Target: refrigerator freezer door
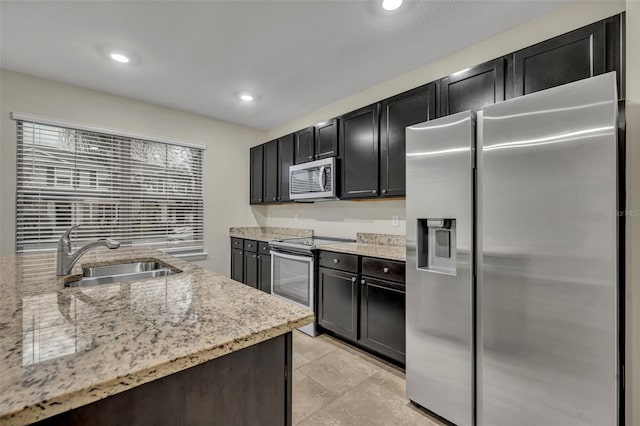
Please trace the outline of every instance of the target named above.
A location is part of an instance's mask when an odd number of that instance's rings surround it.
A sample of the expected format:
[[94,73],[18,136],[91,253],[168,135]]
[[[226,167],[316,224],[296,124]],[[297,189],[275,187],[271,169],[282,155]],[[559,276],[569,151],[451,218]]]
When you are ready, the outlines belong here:
[[617,101],[615,75],[611,73],[518,98],[484,108],[480,194],[482,224],[479,228],[482,259],[478,269],[479,277],[480,328],[478,389],[479,395],[479,424],[485,426],[591,426],[616,425],[618,400],[617,309]]
[[475,113],[464,112],[436,120],[408,127],[406,131],[406,164],[407,246],[406,291],[407,325],[406,361],[407,393],[409,399],[459,426],[473,425],[473,255],[473,165],[475,145]]

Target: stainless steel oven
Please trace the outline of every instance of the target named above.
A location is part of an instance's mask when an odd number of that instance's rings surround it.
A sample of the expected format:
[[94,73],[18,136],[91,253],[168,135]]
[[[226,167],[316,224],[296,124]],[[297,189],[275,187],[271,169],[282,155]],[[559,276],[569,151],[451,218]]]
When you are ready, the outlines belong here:
[[[298,305],[314,311],[314,256],[311,254],[298,254],[285,252],[278,250],[271,250],[271,260],[272,288],[271,293],[276,296]],[[300,327],[300,331],[312,336],[316,335],[315,323]]]
[[[304,237],[270,241],[271,253],[271,291],[272,295],[279,297],[293,303],[311,310],[315,313],[315,300],[316,296],[315,281],[315,272],[316,246],[348,242],[354,242],[354,240],[326,237]],[[312,324],[299,328],[303,332],[312,336],[319,334],[316,318]]]

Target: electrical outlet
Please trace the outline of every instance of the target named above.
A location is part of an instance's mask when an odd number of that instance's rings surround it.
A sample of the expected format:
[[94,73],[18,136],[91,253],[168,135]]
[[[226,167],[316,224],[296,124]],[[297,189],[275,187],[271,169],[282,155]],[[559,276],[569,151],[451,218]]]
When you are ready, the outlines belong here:
[[299,222],[299,215],[297,214],[294,215],[294,220],[295,222]]
[[394,227],[398,227],[399,225],[399,216],[397,215],[393,215],[391,220],[392,222],[392,226]]

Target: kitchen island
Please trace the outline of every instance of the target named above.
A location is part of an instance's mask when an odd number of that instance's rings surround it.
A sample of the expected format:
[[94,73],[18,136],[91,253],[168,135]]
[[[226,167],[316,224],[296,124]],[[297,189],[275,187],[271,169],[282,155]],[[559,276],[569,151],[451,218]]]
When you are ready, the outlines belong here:
[[183,271],[173,275],[135,281],[76,288],[64,287],[65,279],[55,276],[55,253],[0,257],[0,424],[27,424],[40,421],[44,424],[289,424],[291,417],[291,331],[314,320],[311,312],[184,261],[147,249],[98,250],[84,254],[72,272],[80,275],[83,266],[154,258]]

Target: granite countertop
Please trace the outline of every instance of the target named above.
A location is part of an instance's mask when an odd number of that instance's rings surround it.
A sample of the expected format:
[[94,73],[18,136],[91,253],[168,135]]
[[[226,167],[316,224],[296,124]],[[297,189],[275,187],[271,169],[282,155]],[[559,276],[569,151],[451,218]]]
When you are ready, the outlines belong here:
[[348,243],[330,244],[316,246],[321,250],[366,256],[405,262],[406,256],[405,235],[400,235],[369,233],[357,233],[356,242]]
[[352,254],[370,257],[401,261],[406,261],[406,250],[404,246],[395,246],[379,244],[373,244],[353,242],[354,243],[344,243],[321,245],[316,246],[320,250]]
[[279,239],[299,238],[310,237],[314,235],[312,230],[292,228],[264,227],[231,227],[229,233],[229,237],[248,239],[266,242]]
[[118,263],[118,260],[156,258],[184,271],[174,275],[143,280],[81,288],[66,288],[55,274],[55,254],[40,254],[0,257],[2,283],[0,291],[0,424],[27,424],[78,407],[283,334],[313,321],[313,313],[257,290],[189,263],[153,250],[124,248],[116,250],[98,249],[84,255],[72,273],[80,273],[81,265]]

